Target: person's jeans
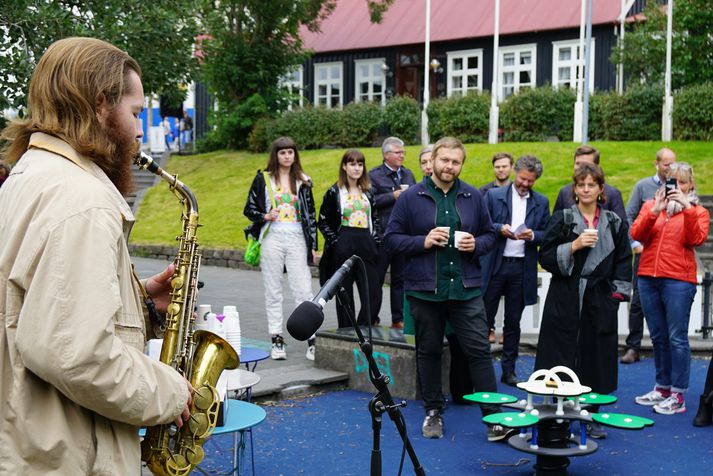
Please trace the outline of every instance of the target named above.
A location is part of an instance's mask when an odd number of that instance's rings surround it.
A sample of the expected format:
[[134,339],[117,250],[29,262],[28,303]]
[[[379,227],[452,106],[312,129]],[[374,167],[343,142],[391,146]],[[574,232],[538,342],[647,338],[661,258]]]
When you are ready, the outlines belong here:
[[[482,297],[464,301],[453,300],[434,302],[408,297],[411,311],[415,324],[417,348],[417,369],[424,406],[427,411],[433,409],[443,410],[445,403],[442,391],[441,362],[445,325],[447,320],[454,329],[458,341],[467,359],[474,391],[479,392],[485,391],[492,392],[497,391],[497,387],[488,338],[488,329]],[[484,414],[491,413],[492,409],[481,405]]]
[[683,392],[688,388],[689,382],[691,353],[688,338],[688,328],[691,308],[697,289],[695,284],[674,279],[639,276],[638,283],[641,302],[653,345],[656,371],[656,384],[665,388],[670,387],[673,392]]

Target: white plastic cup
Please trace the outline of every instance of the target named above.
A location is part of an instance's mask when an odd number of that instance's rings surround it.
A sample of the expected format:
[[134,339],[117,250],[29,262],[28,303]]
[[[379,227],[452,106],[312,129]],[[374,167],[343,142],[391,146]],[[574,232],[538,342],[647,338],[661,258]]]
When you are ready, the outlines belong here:
[[197,314],[195,322],[195,330],[206,330],[211,331],[210,327],[209,329],[208,315],[212,313],[211,306],[212,305],[206,304],[199,305]]
[[401,184],[400,186],[401,190],[405,191],[406,190],[409,188],[409,184]]
[[455,231],[454,234],[454,244],[457,249],[460,249],[460,242],[464,237],[468,235],[468,233],[463,231]]
[[[583,232],[591,235],[592,234],[596,237],[598,237],[598,230],[593,228],[586,228]],[[592,245],[589,246],[594,247],[596,246],[596,240]]]
[[224,306],[224,313],[225,317],[223,322],[225,330],[225,338],[239,355],[241,354],[241,332],[239,316],[236,306]]

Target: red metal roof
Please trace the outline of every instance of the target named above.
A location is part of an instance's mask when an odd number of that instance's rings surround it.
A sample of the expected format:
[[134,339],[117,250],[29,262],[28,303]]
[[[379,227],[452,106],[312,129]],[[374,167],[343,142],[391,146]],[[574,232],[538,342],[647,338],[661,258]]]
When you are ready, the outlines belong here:
[[[366,0],[338,0],[336,9],[321,26],[321,33],[313,33],[304,29],[301,35],[307,48],[322,52],[375,48],[389,46],[424,43],[425,33],[425,0],[397,0],[385,14],[381,24],[371,24]],[[431,0],[431,42],[492,36],[494,32],[494,14],[495,0]],[[547,30],[579,27],[581,0],[501,0],[500,25],[501,35]],[[621,0],[595,0],[593,4],[592,24],[616,23],[621,8]]]

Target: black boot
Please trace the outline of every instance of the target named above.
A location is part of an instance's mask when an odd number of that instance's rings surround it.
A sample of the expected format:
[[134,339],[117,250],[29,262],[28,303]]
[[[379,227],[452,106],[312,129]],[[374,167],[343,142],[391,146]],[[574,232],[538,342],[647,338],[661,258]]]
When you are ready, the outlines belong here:
[[699,408],[697,413],[693,420],[693,425],[697,427],[704,427],[713,424],[713,404],[708,397],[710,395],[701,395],[700,398]]

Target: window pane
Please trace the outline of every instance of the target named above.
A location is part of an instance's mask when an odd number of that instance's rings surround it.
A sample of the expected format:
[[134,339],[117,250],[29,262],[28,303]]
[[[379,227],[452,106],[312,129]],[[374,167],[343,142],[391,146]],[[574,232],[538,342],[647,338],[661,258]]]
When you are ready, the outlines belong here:
[[571,77],[571,72],[570,68],[566,67],[568,68],[559,68],[558,73],[558,77],[559,81],[569,81]]
[[331,79],[340,79],[341,75],[341,70],[339,66],[332,66],[330,69],[330,75]]
[[468,57],[468,69],[478,69],[478,57],[476,56],[470,56],[472,57]]
[[507,87],[503,87],[503,97],[505,98],[514,93],[514,87],[510,86],[505,86]]
[[520,64],[523,65],[527,65],[531,64],[531,60],[532,60],[530,52],[522,52],[520,56]]
[[478,85],[478,76],[476,75],[468,75],[467,78],[467,84],[468,89],[477,89]]
[[325,85],[319,85],[318,88],[318,96],[323,97],[327,95],[327,86]]
[[379,94],[382,92],[382,83],[381,81],[377,81],[373,83],[373,89],[374,95]]
[[382,76],[382,73],[381,64],[377,63],[373,63],[372,66],[372,76],[374,77],[378,77]]
[[531,72],[529,71],[521,71],[519,74],[519,81],[520,85],[522,85],[531,83]]
[[513,53],[505,53],[503,57],[503,65],[506,66],[513,66],[515,63],[515,54]]
[[319,67],[321,68],[318,68],[317,73],[318,80],[326,80],[327,78],[327,72],[328,74],[327,68],[323,67]]
[[452,87],[454,89],[458,89],[458,90],[462,89],[463,85],[463,78],[460,76],[455,76],[451,79],[453,80]]
[[369,89],[369,85],[368,82],[361,82],[359,86],[361,94],[368,94]]
[[562,61],[569,61],[572,59],[571,56],[571,48],[569,47],[564,48],[564,47],[559,49],[559,60]]
[[358,73],[359,77],[364,78],[368,77],[369,75],[369,66],[363,64],[359,66],[359,70]]
[[455,71],[459,71],[463,69],[463,59],[461,58],[454,58],[453,63],[453,70]]
[[503,74],[503,85],[513,85],[514,83],[514,73],[512,72],[507,72]]

